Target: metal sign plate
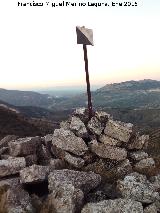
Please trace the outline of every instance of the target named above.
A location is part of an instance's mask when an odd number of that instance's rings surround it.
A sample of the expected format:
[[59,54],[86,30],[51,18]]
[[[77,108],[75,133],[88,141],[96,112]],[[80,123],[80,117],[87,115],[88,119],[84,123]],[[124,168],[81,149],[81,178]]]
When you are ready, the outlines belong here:
[[76,26],[78,27],[76,27],[77,39],[77,44],[93,45],[94,45],[93,42],[93,31],[92,29],[88,29],[83,26],[83,27]]

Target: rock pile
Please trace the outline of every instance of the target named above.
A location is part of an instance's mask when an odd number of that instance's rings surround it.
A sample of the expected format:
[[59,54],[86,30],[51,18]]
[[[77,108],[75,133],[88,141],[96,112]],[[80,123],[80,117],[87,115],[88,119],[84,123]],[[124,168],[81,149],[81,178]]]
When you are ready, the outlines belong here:
[[44,137],[33,137],[19,138],[15,136],[8,136],[0,141],[0,213],[81,213],[114,213],[133,213],[149,213],[160,212],[160,198],[159,194],[160,188],[160,174],[156,174],[156,168],[154,160],[143,150],[147,145],[149,138],[148,134],[140,136],[134,129],[133,124],[114,121],[110,115],[104,112],[96,112],[92,118],[88,121],[88,111],[84,108],[76,109],[70,118],[60,124],[61,128],[56,130],[51,134]]

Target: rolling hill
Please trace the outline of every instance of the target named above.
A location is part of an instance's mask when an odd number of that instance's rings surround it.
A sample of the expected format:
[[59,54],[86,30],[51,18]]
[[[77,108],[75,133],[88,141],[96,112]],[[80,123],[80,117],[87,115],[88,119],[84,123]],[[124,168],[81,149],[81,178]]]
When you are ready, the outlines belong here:
[[[129,108],[133,109],[140,108],[150,109],[154,108],[155,109],[160,108],[160,81],[153,80],[147,79],[148,80],[122,82],[122,83],[109,84],[93,92],[92,91],[92,96],[93,106],[97,108],[98,107],[122,108]],[[85,106],[87,105],[87,98],[86,94],[81,94],[81,95],[73,97],[55,104],[53,108],[56,109],[68,109]]]
[[[100,109],[105,111],[113,115],[114,119],[133,123],[141,132],[148,133],[160,127],[160,81],[151,80],[132,81],[129,81],[120,83],[112,84],[108,84],[92,93],[93,105],[95,109]],[[2,101],[0,103],[4,108],[4,104],[10,110],[14,112],[19,113],[25,117],[30,120],[36,119],[51,122],[58,122],[66,119],[70,115],[74,108],[79,107],[87,107],[87,98],[85,94],[78,95],[64,100],[52,98],[48,100],[49,95],[42,95],[38,93],[33,92],[29,92],[13,91],[8,90],[7,93],[11,95],[6,96],[6,100],[12,97],[9,103],[11,103],[14,98],[11,94],[16,94],[18,102],[21,106],[14,106],[10,104],[7,104]],[[29,94],[28,99],[24,98],[24,94]],[[5,90],[0,90],[0,96],[4,91]],[[28,101],[23,102],[24,99]]]
[[0,101],[0,139],[7,135],[15,135],[23,137],[26,136],[35,136],[37,135],[42,136],[51,133],[53,133],[54,129],[58,127],[58,124],[54,122],[49,121],[45,119],[41,119],[29,118],[26,117],[18,111],[5,103]]
[[57,102],[61,100],[47,94],[41,94],[36,92],[30,91],[26,91],[12,90],[0,89],[0,100],[1,100],[8,103],[9,104],[17,106],[34,106],[48,108],[51,106],[52,106]]

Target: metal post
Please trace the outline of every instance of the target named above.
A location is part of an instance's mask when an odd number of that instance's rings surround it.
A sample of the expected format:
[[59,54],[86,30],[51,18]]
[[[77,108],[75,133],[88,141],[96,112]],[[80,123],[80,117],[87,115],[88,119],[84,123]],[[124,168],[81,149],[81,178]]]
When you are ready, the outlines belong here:
[[84,43],[83,45],[84,56],[85,66],[86,78],[87,88],[88,102],[89,119],[91,118],[93,114],[92,111],[92,103],[91,98],[90,83],[89,78],[88,63],[87,51],[87,47]]

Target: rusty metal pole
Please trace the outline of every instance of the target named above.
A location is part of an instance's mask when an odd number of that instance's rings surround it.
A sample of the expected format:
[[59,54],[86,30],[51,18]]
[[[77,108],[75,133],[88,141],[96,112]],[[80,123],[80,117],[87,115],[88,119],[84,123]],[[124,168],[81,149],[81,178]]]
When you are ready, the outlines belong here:
[[88,64],[87,49],[87,47],[84,43],[83,45],[84,56],[85,66],[86,78],[87,88],[88,102],[88,108],[89,114],[89,118],[91,118],[93,114],[92,109],[92,102],[91,98],[90,83],[89,77]]
[[93,33],[92,29],[85,28],[84,26],[81,27],[79,26],[76,27],[77,39],[77,44],[83,44],[84,57],[85,65],[86,79],[87,87],[88,103],[89,118],[90,120],[93,115],[92,104],[91,97],[90,84],[89,77],[88,64],[87,49],[87,45],[92,45],[93,47]]

